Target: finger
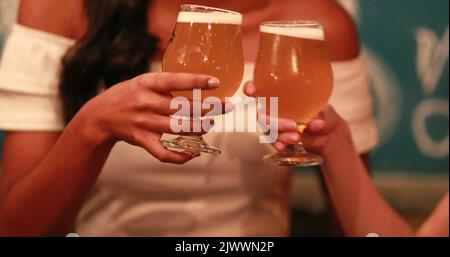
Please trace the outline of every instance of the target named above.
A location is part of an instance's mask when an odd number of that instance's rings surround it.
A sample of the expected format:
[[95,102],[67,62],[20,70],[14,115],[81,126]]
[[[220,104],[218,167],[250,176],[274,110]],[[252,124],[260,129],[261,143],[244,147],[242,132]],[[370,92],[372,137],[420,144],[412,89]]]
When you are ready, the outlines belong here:
[[254,85],[253,81],[249,81],[245,83],[244,88],[244,93],[248,96],[252,97],[256,96],[256,87]]
[[284,132],[294,132],[298,131],[298,124],[294,121],[289,119],[279,118],[278,119],[278,128],[279,132],[283,133]]
[[283,133],[279,135],[277,141],[278,141],[284,144],[296,144],[300,143],[301,139],[300,135],[301,134],[293,132],[295,133],[290,132],[292,133]]
[[139,85],[145,86],[153,89],[158,92],[166,93],[172,91],[179,91],[197,89],[201,89],[205,90],[218,88],[220,83],[218,79],[212,76],[186,73],[147,73],[137,77],[136,80]]
[[155,114],[151,115],[141,115],[140,117],[136,118],[134,122],[136,127],[150,131],[161,133],[167,133],[181,135],[187,135],[200,136],[208,132],[207,129],[210,130],[212,129],[214,124],[214,120],[209,118],[201,119],[192,119],[175,117],[173,116],[171,117]]
[[284,144],[281,142],[278,141],[273,144],[273,145],[276,150],[280,152],[283,152],[285,149],[285,144]]
[[171,151],[162,146],[160,142],[158,137],[150,136],[148,140],[144,140],[147,142],[142,142],[142,147],[148,152],[156,158],[162,162],[168,163],[179,164],[183,164],[192,159],[199,156],[199,153],[183,152],[177,152]]
[[202,117],[207,116],[213,116],[225,114],[233,110],[235,106],[229,102],[223,102],[218,99],[213,101],[214,100],[202,101],[203,102],[189,100],[182,97],[178,98],[178,97],[173,98],[169,96],[161,95],[156,95],[152,101],[149,104],[148,108],[156,111],[161,114],[169,116],[170,115],[174,115],[186,117],[191,117],[198,116]]
[[340,117],[339,116],[333,107],[329,105],[327,105],[319,114],[319,118],[320,118],[325,121],[327,129],[334,126],[334,125]]
[[325,121],[319,118],[314,118],[316,119],[311,120],[308,124],[305,131],[308,133],[315,134],[326,131],[326,126],[327,126]]
[[324,134],[328,132],[334,128],[336,124],[340,117],[338,115],[333,108],[329,105],[327,105],[317,116],[310,121],[306,128],[306,133]]
[[[289,132],[294,132],[298,131],[298,124],[294,121],[290,119],[271,117],[262,112],[261,112],[258,117],[259,117],[258,120],[260,124],[264,127],[270,124],[276,124],[277,121],[278,123],[278,130],[280,133]],[[265,122],[265,124],[261,123]]]
[[306,133],[302,135],[302,143],[306,150],[312,153],[318,153],[318,154],[322,153],[326,146],[328,137],[326,136],[321,136],[313,135]]

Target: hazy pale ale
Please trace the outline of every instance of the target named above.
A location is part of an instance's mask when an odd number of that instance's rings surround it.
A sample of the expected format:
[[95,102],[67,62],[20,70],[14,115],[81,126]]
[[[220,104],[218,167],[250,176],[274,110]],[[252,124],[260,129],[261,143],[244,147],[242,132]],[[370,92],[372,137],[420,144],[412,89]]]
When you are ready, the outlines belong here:
[[[209,8],[205,10],[198,10],[202,7],[193,8],[192,6],[182,6],[173,35],[164,57],[163,64],[163,71],[168,72],[174,72],[193,73],[211,75],[217,77],[221,82],[219,88],[214,90],[202,91],[202,97],[215,96],[222,99],[233,96],[239,87],[243,76],[244,66],[241,31],[242,16],[241,14],[221,9]],[[184,91],[179,92],[173,92],[173,96],[184,96],[192,100],[192,91]]]
[[[202,98],[213,96],[217,97],[224,101],[226,97],[232,97],[240,86],[244,70],[244,62],[241,31],[242,15],[236,12],[211,7],[185,4],[181,7],[172,37],[165,53],[162,67],[164,72],[190,73],[203,74],[214,76],[220,80],[220,84],[218,88],[213,90],[206,90],[202,91]],[[182,149],[197,152],[209,153],[216,155],[222,153],[219,149],[210,146],[205,142],[201,136],[181,136],[171,140],[161,139],[163,145],[169,148]],[[171,93],[175,96],[183,96],[189,99],[193,98],[193,91],[178,91]]]
[[260,44],[254,76],[254,82],[257,89],[258,96],[267,97],[278,97],[278,108],[280,117],[293,119],[299,123],[306,123],[317,114],[327,103],[332,91],[333,78],[330,63],[325,50],[323,30],[319,23],[297,22],[288,23],[276,22],[274,23],[263,23],[260,27]]

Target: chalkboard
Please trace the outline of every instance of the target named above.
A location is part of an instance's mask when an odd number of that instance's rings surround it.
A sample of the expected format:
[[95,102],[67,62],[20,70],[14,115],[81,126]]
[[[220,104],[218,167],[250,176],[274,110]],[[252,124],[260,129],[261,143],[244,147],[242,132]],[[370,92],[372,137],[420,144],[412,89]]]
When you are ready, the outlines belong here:
[[436,0],[430,1],[420,0],[400,1],[380,0],[342,1],[354,17],[358,24],[361,39],[367,54],[375,103],[377,121],[381,136],[381,143],[372,156],[375,170],[392,171],[438,172],[448,172],[449,154],[449,105],[448,101],[449,91],[449,74],[448,70],[449,40],[448,12],[449,0]]

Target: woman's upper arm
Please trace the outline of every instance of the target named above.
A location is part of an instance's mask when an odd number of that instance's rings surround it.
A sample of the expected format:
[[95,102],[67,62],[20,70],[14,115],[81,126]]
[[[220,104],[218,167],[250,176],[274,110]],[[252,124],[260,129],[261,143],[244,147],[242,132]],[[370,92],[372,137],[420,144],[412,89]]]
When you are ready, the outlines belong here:
[[3,151],[2,164],[1,193],[8,192],[10,188],[24,177],[35,167],[40,163],[56,142],[61,133],[59,132],[5,132]]
[[420,236],[424,237],[426,236],[437,237],[435,236],[444,237],[449,237],[449,193],[447,193],[442,199],[437,206],[433,212],[429,217],[423,224],[419,229],[416,236]]
[[356,58],[360,52],[360,45],[356,25],[352,18],[343,8],[336,4],[334,8],[329,8],[329,13],[323,19],[324,29],[325,27],[326,43],[327,49],[332,61],[342,61]]
[[83,0],[67,0],[63,1],[57,0],[21,0],[18,15],[18,23],[25,26],[63,36],[68,38],[77,39],[83,35],[87,25],[84,12]]
[[[8,118],[4,118],[2,121],[10,127],[5,135],[2,165],[1,184],[1,191],[7,190],[30,172],[42,160],[52,147],[61,133],[57,132],[33,131],[34,126],[45,127],[38,118],[32,122],[25,118],[27,124],[31,124],[28,131],[14,131],[15,121],[10,123]],[[69,0],[65,1],[55,0],[21,0],[19,8],[18,21],[21,25],[59,35],[66,37],[75,38],[81,36],[80,32],[83,28],[84,16],[83,0]],[[34,112],[39,111],[41,116],[53,120],[55,115],[52,113],[54,107],[52,99],[46,96],[38,96],[12,92],[11,95],[15,100],[10,103],[17,104],[21,101],[25,103],[23,108],[18,108],[21,111],[6,113],[10,115],[20,115],[22,111],[27,112],[30,108],[34,108]],[[53,129],[59,125],[56,120],[54,125],[50,123],[48,127]],[[21,129],[26,128],[25,124],[19,124]],[[24,67],[14,67],[20,72]],[[40,78],[32,77],[31,82]],[[14,49],[12,49],[12,54],[17,54]],[[29,113],[24,113],[24,117],[29,116]],[[48,51],[44,48],[38,51]],[[44,78],[49,74],[42,74]],[[34,86],[32,83],[26,87]],[[49,122],[45,118],[43,122]],[[30,106],[33,104],[37,105],[34,107]],[[49,64],[47,59],[45,64]],[[52,105],[52,109],[47,108]],[[52,70],[50,66],[49,71]]]
[[356,26],[352,18],[339,4],[332,1],[296,1],[294,0],[287,3],[283,3],[281,19],[286,20],[296,19],[305,20],[313,20],[321,22],[324,27],[327,51],[332,61],[341,61],[355,59],[359,54],[360,48],[357,30]]

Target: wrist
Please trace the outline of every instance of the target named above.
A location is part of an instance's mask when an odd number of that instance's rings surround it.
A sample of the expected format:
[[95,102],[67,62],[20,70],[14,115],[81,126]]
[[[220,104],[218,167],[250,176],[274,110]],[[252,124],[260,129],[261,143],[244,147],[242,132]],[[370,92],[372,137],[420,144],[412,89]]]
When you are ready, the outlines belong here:
[[325,158],[342,154],[343,155],[350,155],[356,152],[351,135],[350,129],[346,124],[342,124],[342,126],[336,128],[335,132],[331,133],[330,134],[326,144],[323,150],[322,154]]
[[113,145],[115,141],[107,127],[105,122],[97,112],[91,111],[93,110],[89,102],[83,106],[70,122],[66,129],[77,136],[82,143],[90,146],[95,147],[107,145]]

